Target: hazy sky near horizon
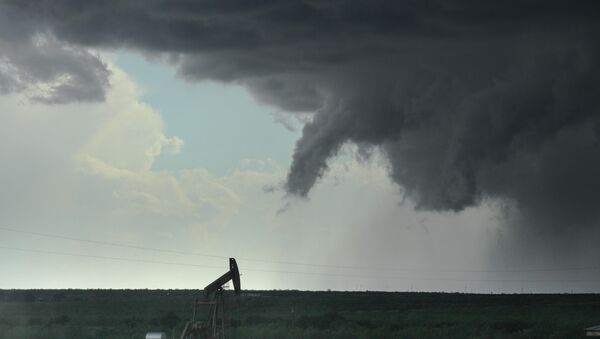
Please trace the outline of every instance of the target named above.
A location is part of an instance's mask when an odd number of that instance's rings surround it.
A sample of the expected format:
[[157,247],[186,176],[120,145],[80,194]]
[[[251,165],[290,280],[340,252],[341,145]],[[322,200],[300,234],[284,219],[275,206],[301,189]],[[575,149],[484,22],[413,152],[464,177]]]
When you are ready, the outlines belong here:
[[480,5],[467,10],[460,1],[436,11],[415,5],[402,8],[289,1],[279,4],[263,1],[254,9],[232,0],[229,6],[195,7],[186,1],[148,2],[147,7],[130,6],[108,18],[104,8],[59,1],[51,10],[38,1],[17,2],[0,0],[0,267],[0,288],[202,288],[226,270],[228,257],[237,257],[244,288],[267,289],[512,292],[598,292],[598,229],[599,107],[596,102],[599,47],[592,37],[598,28],[583,6],[566,9],[552,2],[542,12],[524,11],[521,16],[502,10],[485,24],[474,18],[498,11]]

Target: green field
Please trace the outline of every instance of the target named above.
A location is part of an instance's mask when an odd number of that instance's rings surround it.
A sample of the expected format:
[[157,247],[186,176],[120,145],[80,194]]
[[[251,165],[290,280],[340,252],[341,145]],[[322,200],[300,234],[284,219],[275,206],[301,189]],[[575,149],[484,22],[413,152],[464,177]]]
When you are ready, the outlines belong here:
[[[228,296],[227,315],[228,334],[235,338],[496,338],[572,338],[583,337],[585,327],[600,324],[600,295],[593,294],[563,295],[486,295],[443,293],[326,292],[278,291],[245,291],[241,297]],[[0,290],[0,338],[143,338],[147,331],[159,330],[178,335],[186,320],[190,317],[194,298],[200,295],[200,291],[186,290]]]

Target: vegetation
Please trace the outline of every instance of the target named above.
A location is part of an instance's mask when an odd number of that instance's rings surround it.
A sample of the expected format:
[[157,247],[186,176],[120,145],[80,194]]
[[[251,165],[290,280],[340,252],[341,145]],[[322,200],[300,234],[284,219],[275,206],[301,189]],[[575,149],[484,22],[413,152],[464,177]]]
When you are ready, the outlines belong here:
[[[433,293],[330,292],[274,291],[246,291],[239,297],[227,296],[227,333],[234,338],[499,338],[570,338],[583,337],[583,328],[600,324],[600,295],[488,295]],[[191,316],[193,299],[201,295],[200,291],[180,290],[0,290],[0,338],[143,338],[146,332],[159,330],[177,337],[185,323]],[[200,312],[202,318],[207,314]]]

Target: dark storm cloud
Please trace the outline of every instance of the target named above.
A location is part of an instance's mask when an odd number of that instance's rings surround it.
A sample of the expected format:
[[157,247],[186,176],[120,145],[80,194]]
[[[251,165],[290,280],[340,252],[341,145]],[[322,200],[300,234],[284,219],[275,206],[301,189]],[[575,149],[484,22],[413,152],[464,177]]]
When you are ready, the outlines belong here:
[[104,92],[108,82],[108,71],[105,65],[95,56],[81,47],[69,46],[60,42],[37,21],[35,17],[0,2],[0,93],[24,92],[30,100],[52,104],[66,103],[76,101],[100,101],[104,99]]
[[597,203],[600,199],[600,166],[599,55],[598,26],[600,7],[596,1],[524,1],[492,2],[470,1],[190,1],[42,1],[4,1],[8,5],[35,20],[61,40],[77,46],[133,49],[168,57],[185,79],[232,81],[246,86],[259,100],[292,112],[315,111],[297,144],[286,186],[290,194],[307,195],[343,144],[350,143],[381,149],[390,160],[390,176],[421,209],[458,211],[488,199],[507,199],[529,213],[582,219],[598,217]]

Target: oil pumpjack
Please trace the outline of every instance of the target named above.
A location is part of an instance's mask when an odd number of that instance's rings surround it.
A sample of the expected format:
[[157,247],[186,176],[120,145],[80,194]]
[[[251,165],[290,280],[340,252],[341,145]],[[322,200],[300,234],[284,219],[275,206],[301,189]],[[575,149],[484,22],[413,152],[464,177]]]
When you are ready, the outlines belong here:
[[[235,294],[239,296],[240,290],[240,276],[237,264],[234,258],[229,258],[229,271],[227,272],[204,288],[204,297],[202,300],[196,299],[194,303],[192,319],[187,322],[179,339],[200,339],[209,338],[214,339],[221,338],[225,338],[224,307],[224,296],[223,285],[232,280]],[[197,320],[197,308],[201,305],[206,305],[210,306],[208,317],[205,321]]]

